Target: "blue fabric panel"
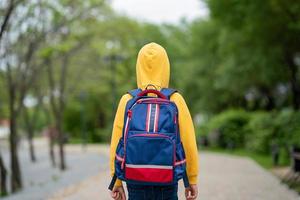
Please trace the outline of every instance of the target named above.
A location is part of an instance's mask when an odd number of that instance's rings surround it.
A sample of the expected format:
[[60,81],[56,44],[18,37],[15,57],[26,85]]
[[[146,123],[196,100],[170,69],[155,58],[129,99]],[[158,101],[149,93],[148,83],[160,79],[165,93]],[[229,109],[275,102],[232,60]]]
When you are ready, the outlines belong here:
[[162,137],[138,136],[132,136],[128,138],[128,140],[126,148],[126,164],[150,165],[169,165],[167,166],[173,165],[174,159],[174,147],[172,142],[170,139]]
[[176,92],[177,92],[177,90],[170,88],[163,88],[159,91],[162,93],[169,99],[170,99],[171,95]]
[[134,89],[127,92],[132,96],[135,97],[141,92],[142,92],[142,90],[138,88],[139,89]]
[[176,127],[174,123],[174,121],[176,113],[174,109],[169,106],[172,104],[161,104],[160,107],[159,124],[159,129],[158,131],[162,133],[175,133],[176,131]]
[[[177,115],[177,110],[175,106],[174,108],[174,104],[159,104],[159,115],[158,128],[159,128],[158,132],[167,133],[175,133],[176,131],[176,126],[174,123],[175,116]],[[133,108],[132,109],[132,118],[130,124],[130,128],[128,129],[135,131],[146,131],[146,124],[147,114],[148,104],[135,104]],[[153,132],[155,113],[155,104],[152,104],[151,115],[149,123],[150,123],[150,132]],[[124,121],[124,125],[125,123],[127,121]]]
[[162,183],[148,182],[136,181],[125,179],[121,179],[125,181],[126,181],[127,185],[128,183],[130,184],[143,185],[156,186],[160,186],[173,185],[179,182],[178,181],[177,179],[174,179],[174,181],[169,183]]
[[146,131],[146,126],[147,108],[147,104],[136,104],[132,110],[132,117],[130,123],[129,130],[140,131]]

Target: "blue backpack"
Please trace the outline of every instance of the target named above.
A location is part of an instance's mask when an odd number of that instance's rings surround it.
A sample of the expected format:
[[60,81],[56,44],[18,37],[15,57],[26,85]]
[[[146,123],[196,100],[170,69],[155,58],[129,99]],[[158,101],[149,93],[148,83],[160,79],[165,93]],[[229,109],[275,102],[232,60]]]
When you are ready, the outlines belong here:
[[[113,188],[116,178],[119,178],[127,183],[145,185],[171,185],[176,183],[183,177],[185,187],[189,186],[186,170],[186,163],[184,150],[181,142],[178,123],[178,112],[177,107],[174,102],[170,101],[170,96],[177,90],[165,88],[160,91],[152,89],[147,89],[143,91],[139,88],[128,92],[133,98],[128,101],[125,110],[123,133],[116,150],[115,163],[115,173],[111,183],[109,189]],[[154,93],[158,97],[147,96],[148,93]]]

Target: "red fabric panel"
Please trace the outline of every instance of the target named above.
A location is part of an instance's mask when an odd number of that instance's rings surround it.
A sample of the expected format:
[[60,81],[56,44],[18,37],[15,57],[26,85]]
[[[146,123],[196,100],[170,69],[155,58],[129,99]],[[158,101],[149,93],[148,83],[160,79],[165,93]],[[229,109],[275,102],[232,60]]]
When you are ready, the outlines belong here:
[[125,178],[132,180],[139,181],[150,182],[165,183],[172,182],[173,178],[173,170],[171,169],[167,169],[147,168],[132,168],[126,167],[125,172]]

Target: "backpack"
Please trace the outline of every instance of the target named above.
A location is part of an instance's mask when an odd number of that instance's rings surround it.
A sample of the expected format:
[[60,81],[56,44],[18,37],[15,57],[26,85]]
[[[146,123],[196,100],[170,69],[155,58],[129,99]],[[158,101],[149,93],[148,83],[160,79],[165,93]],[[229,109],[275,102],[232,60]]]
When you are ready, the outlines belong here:
[[[186,171],[186,163],[184,150],[180,137],[178,121],[178,112],[176,104],[170,100],[170,96],[176,92],[175,89],[164,88],[160,91],[152,89],[147,89],[143,91],[139,89],[132,90],[128,92],[133,98],[128,101],[125,110],[123,133],[117,146],[115,160],[115,172],[112,180],[109,189],[113,188],[116,178],[118,178],[130,184],[147,185],[171,185],[176,183],[183,177],[185,187],[189,187]],[[147,96],[148,93],[154,93],[158,97]]]

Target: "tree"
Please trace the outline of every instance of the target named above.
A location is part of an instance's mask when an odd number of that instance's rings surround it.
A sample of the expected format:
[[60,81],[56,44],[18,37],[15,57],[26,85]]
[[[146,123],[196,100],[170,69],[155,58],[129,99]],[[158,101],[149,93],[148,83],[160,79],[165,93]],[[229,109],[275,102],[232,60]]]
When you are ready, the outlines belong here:
[[0,182],[1,180],[0,185],[0,197],[3,196],[5,196],[7,193],[8,192],[7,189],[6,185],[7,173],[6,166],[5,168],[4,162],[2,158],[1,151],[0,154]]
[[300,106],[300,93],[299,70],[299,65],[297,61],[300,48],[300,24],[299,26],[300,14],[298,11],[300,8],[300,3],[297,1],[270,0],[261,2],[257,0],[250,3],[247,1],[226,1],[208,0],[208,5],[211,11],[211,17],[230,34],[239,39],[228,40],[226,43],[233,46],[236,51],[230,50],[226,56],[230,59],[243,65],[248,66],[247,69],[254,74],[250,74],[254,80],[260,81],[261,86],[257,88],[259,92],[264,93],[271,104],[274,91],[281,81],[289,84],[290,93],[292,97],[291,105],[297,110]]
[[12,0],[10,0],[6,2],[8,4],[4,10],[3,13],[4,11],[3,19],[1,23],[0,34],[0,43],[3,36],[6,31],[9,24],[9,21],[12,15],[14,10],[17,6],[17,4],[21,1]]
[[[46,64],[46,75],[48,80],[51,111],[54,117],[55,124],[58,140],[60,161],[59,166],[61,170],[66,169],[64,149],[64,144],[66,139],[63,128],[63,119],[68,92],[68,83],[67,79],[69,74],[70,61],[74,55],[74,53],[82,48],[89,41],[86,32],[82,29],[84,31],[78,31],[82,23],[86,23],[106,15],[109,10],[105,2],[105,1],[100,0],[98,1],[90,1],[86,2],[78,1],[73,1],[59,2],[61,7],[65,7],[68,9],[58,9],[50,3],[50,8],[51,18],[49,26],[49,33],[47,38],[47,43],[41,52],[41,56]],[[53,39],[58,43],[52,43]]]
[[[22,188],[22,179],[17,149],[19,137],[17,128],[18,124],[18,118],[23,108],[23,101],[29,89],[37,78],[36,74],[39,69],[41,69],[40,64],[35,58],[36,53],[44,37],[42,30],[41,22],[31,20],[34,18],[40,17],[42,12],[39,2],[32,1],[22,2],[24,3],[19,2],[18,9],[21,9],[25,12],[16,12],[11,16],[15,19],[8,26],[9,28],[5,35],[5,43],[1,43],[2,53],[2,63],[5,67],[3,73],[6,79],[6,86],[9,98],[9,108],[10,130],[10,138],[9,136],[10,144],[11,166],[11,183],[12,193]],[[23,24],[27,25],[25,30],[18,29]],[[34,13],[32,7],[36,9]]]
[[192,108],[193,112],[217,113],[228,108],[244,108],[250,110],[257,110],[261,109],[268,110],[278,109],[288,106],[292,106],[298,110],[299,68],[299,64],[298,59],[300,39],[299,12],[295,11],[300,8],[299,2],[293,1],[272,0],[264,1],[231,1],[206,0],[207,4],[210,10],[210,16],[205,19],[199,19],[190,24],[189,28],[190,34],[190,40],[188,40],[189,57],[189,63],[186,67],[187,72],[192,76],[184,82],[188,97],[193,103]]
[[[33,142],[33,138],[37,128],[37,120],[39,117],[40,112],[42,107],[43,107],[43,99],[44,95],[42,95],[40,87],[42,86],[36,82],[34,83],[32,87],[32,93],[31,95],[36,98],[37,102],[37,104],[30,108],[26,107],[25,102],[24,100],[23,103],[23,119],[25,127],[27,133],[27,137],[29,149],[29,155],[32,162],[35,162],[36,160],[35,150]],[[35,75],[35,76],[39,76],[41,74],[40,73]],[[32,111],[32,112],[29,111],[33,110]]]
[[67,71],[69,63],[69,54],[63,54],[62,57],[62,62],[60,66],[60,76],[57,82],[54,79],[54,75],[53,66],[50,60],[47,60],[47,72],[50,90],[50,94],[51,109],[54,116],[55,123],[55,127],[57,131],[59,147],[60,163],[60,167],[61,171],[66,169],[65,158],[64,149],[64,145],[66,137],[63,132],[62,121],[63,123],[63,115],[65,108],[65,91],[66,85]]
[[[9,22],[9,20],[17,4],[14,0],[10,0],[8,3],[8,5],[4,10],[3,21],[1,22],[0,35],[0,44],[2,44],[2,40],[3,36],[7,29]],[[7,170],[4,164],[1,153],[0,151],[0,181],[1,179],[0,188],[0,196],[4,195],[7,193],[6,182]]]

